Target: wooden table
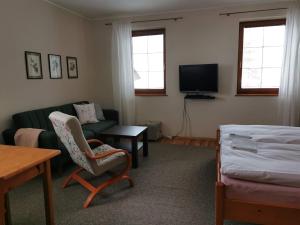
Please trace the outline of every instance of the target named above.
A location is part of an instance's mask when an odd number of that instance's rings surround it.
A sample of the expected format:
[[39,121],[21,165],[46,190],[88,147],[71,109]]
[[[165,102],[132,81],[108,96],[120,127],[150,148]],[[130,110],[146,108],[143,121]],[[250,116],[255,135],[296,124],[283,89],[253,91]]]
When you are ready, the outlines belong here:
[[52,194],[51,171],[50,163],[50,159],[60,154],[59,150],[22,147],[4,145],[0,145],[0,225],[11,225],[10,212],[7,199],[9,191],[18,186],[26,182],[39,175],[43,176],[44,197],[45,201],[46,225],[54,225],[54,214]]
[[[120,144],[120,146],[113,146],[115,147],[122,148],[128,150],[132,155],[132,168],[137,168],[138,166],[138,150],[142,148],[143,150],[143,156],[146,157],[148,156],[148,136],[147,132],[148,128],[144,126],[115,126],[113,127],[108,129],[101,132],[101,136],[108,137],[129,139],[130,141],[130,146]],[[142,144],[138,144],[138,137],[142,135],[143,136],[143,140]]]

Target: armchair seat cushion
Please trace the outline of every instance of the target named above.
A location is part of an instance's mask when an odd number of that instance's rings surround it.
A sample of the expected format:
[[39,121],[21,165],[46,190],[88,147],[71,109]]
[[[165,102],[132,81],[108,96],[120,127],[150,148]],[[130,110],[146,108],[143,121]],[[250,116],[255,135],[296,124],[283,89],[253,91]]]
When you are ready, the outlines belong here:
[[107,120],[103,121],[102,121],[95,123],[90,124],[86,124],[82,125],[83,130],[87,130],[93,132],[95,137],[100,137],[102,131],[103,131],[115,125],[117,125],[117,121]]
[[[119,153],[117,153],[105,158],[96,160],[98,166],[94,168],[94,170],[95,174],[99,175],[114,168],[118,168],[121,164],[122,165],[126,164],[126,157],[125,153],[121,152]],[[95,154],[99,153],[103,153],[110,150],[115,149],[109,145],[105,144],[102,145],[93,149],[93,151]]]

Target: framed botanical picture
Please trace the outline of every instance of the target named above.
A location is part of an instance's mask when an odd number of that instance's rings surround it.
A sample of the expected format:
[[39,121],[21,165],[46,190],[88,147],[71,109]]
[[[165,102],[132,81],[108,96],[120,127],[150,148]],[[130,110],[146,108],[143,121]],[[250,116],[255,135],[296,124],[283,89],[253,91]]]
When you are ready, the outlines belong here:
[[60,55],[50,54],[48,54],[48,59],[49,69],[50,79],[61,79],[62,77],[62,72],[61,57]]
[[25,51],[25,59],[26,67],[27,79],[41,79],[43,78],[42,71],[42,66],[41,53]]
[[77,58],[75,57],[71,57],[67,56],[66,58],[67,60],[67,66],[68,78],[72,79],[73,78],[78,78],[78,73]]

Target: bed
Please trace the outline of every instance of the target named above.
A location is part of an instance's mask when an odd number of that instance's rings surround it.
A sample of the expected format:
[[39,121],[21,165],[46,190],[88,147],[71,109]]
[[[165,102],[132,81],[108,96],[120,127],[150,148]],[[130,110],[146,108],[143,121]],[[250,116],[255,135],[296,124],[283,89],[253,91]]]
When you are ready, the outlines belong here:
[[[276,126],[250,125],[227,125],[221,126],[217,133],[216,157],[217,159],[217,179],[215,187],[216,199],[216,225],[223,225],[224,220],[229,220],[259,224],[270,225],[300,225],[300,128]],[[259,164],[256,168],[251,167],[251,162]]]

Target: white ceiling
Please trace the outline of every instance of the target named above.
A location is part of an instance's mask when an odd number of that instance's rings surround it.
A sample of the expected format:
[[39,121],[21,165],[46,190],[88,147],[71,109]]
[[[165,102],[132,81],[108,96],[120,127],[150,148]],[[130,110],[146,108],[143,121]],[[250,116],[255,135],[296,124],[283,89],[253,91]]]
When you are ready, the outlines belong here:
[[[72,11],[83,16],[94,19],[100,18],[121,16],[124,15],[151,14],[169,11],[188,10],[193,9],[213,7],[217,7],[236,4],[266,3],[278,2],[278,0],[48,0],[48,1]],[[280,0],[283,1],[289,1],[287,0]]]

